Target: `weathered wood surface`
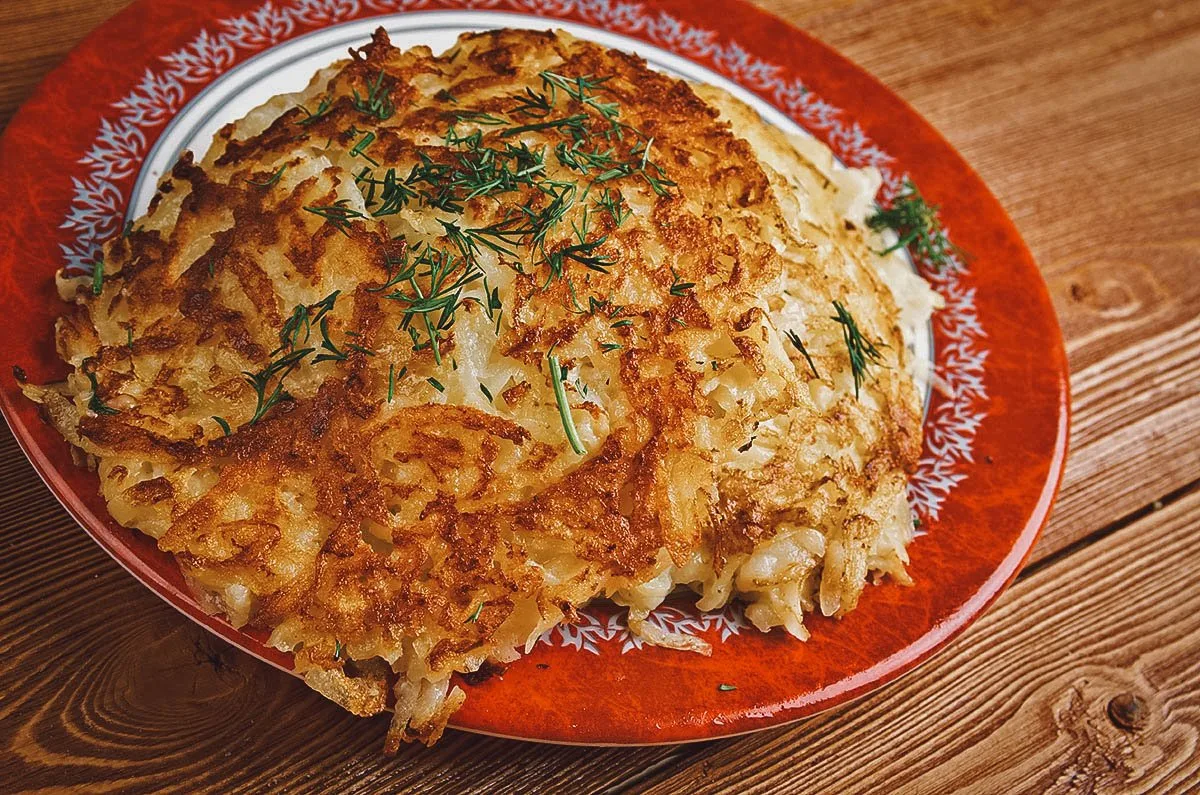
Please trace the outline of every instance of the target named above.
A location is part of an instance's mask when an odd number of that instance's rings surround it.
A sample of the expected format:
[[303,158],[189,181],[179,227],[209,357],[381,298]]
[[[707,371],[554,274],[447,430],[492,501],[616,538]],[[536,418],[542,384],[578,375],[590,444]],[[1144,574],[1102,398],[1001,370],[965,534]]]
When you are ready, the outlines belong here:
[[[1068,343],[1074,393],[1073,449],[1058,507],[1026,574],[987,616],[931,664],[864,701],[794,727],[728,741],[666,748],[586,749],[541,746],[452,733],[433,751],[409,748],[390,761],[377,756],[385,724],[351,718],[288,678],[212,639],[139,586],[72,524],[21,457],[7,430],[0,432],[0,790],[59,788],[156,790],[193,784],[222,790],[491,791],[715,790],[940,792],[944,791],[1167,792],[1200,779],[1200,673],[1196,539],[1200,536],[1200,497],[1187,486],[1200,480],[1200,174],[1200,3],[1138,0],[964,0],[765,0],[761,4],[821,37],[879,76],[939,127],[975,166],[1013,216],[1045,272]],[[87,30],[126,3],[121,0],[24,0],[0,5],[0,123]],[[1121,731],[1106,715],[1108,700],[1127,692],[1143,698],[1151,716],[1140,731]],[[1161,513],[1143,510],[1160,498],[1170,503]]]
[[[902,681],[844,709],[791,728],[735,740],[698,755],[688,767],[665,774],[650,793],[762,792],[800,786],[810,792],[1026,793],[1159,793],[1193,791],[1200,785],[1200,589],[1185,586],[1181,573],[1200,571],[1200,489],[1192,490],[1179,500],[1021,579],[998,605],[936,659]],[[1121,705],[1137,698],[1138,712]]]

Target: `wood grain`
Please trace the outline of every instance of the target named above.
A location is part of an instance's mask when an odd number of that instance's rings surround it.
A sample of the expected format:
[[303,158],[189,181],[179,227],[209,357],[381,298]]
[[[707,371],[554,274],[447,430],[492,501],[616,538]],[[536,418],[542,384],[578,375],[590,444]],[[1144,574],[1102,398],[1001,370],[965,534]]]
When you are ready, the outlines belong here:
[[[932,664],[853,706],[793,728],[726,743],[683,770],[661,778],[647,793],[758,793],[789,790],[806,792],[1033,793],[1160,793],[1193,791],[1200,780],[1200,657],[1200,589],[1180,587],[1180,573],[1200,571],[1200,547],[1193,536],[1200,519],[1200,489],[1024,579],[992,610]],[[1148,723],[1139,731],[1123,730],[1107,715],[1110,700],[1129,693],[1145,703]]]
[[129,4],[130,0],[4,0],[0,5],[0,87],[0,130],[4,127],[21,102],[25,100],[38,81],[61,61],[64,56],[96,26]]
[[[1195,491],[1116,532],[1137,510],[1200,479],[1200,238],[1200,3],[1140,0],[764,0],[760,4],[811,31],[875,73],[934,123],[981,173],[1014,218],[1044,270],[1068,342],[1074,391],[1073,450],[1056,513],[1033,557],[1039,564],[989,615],[933,663],[865,701],[792,728],[725,742],[663,748],[581,750],[451,734],[434,750],[406,748],[394,761],[379,757],[384,723],[353,719],[292,680],[210,638],[135,583],[66,517],[3,431],[0,438],[0,789],[221,790],[489,792],[719,789],[877,791],[1170,791],[1198,774],[1197,586],[1179,574],[1200,564],[1188,543],[1200,524]],[[24,0],[0,5],[0,123],[78,38],[126,0]],[[1136,735],[1119,732],[1104,716],[1109,698],[1135,692],[1152,706],[1151,724]]]

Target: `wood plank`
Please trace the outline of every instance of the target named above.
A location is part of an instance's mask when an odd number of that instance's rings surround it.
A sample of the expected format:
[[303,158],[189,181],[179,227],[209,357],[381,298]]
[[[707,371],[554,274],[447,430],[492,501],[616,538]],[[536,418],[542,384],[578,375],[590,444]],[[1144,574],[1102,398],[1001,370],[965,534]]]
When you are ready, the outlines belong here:
[[[1159,643],[1170,655],[1195,632],[1181,615],[1173,634],[1163,630],[1143,603],[1133,623],[1124,604],[1099,617],[1070,597],[1082,588],[1064,564],[1076,558],[1126,574],[1128,581],[1094,574],[1119,589],[1096,597],[1123,601],[1127,589],[1165,589],[1161,558],[1190,527],[1172,519],[1171,539],[1152,534],[1174,508],[1133,525],[1155,541],[1095,559],[1088,548],[1053,561],[1023,584],[944,658],[869,700],[789,730],[709,745],[640,749],[560,749],[452,733],[434,750],[406,748],[395,761],[378,757],[384,723],[351,718],[296,683],[210,638],[141,588],[73,527],[3,433],[0,439],[0,690],[0,779],[7,787],[157,788],[187,779],[214,789],[420,789],[430,792],[520,790],[538,786],[597,791],[645,780],[679,784],[703,783],[691,763],[711,760],[716,777],[739,783],[739,764],[768,781],[825,781],[875,783],[878,770],[924,792],[964,775],[1000,790],[1004,775],[1056,764],[1066,785],[1109,787],[1130,769],[1144,783],[1147,751],[1171,763],[1189,736],[1195,761],[1195,702],[1178,695],[1180,681],[1195,688],[1200,672],[1164,659],[1146,643]],[[807,28],[877,74],[935,123],[979,171],[1013,215],[1047,275],[1070,352],[1075,388],[1074,448],[1056,515],[1034,557],[1040,560],[1200,476],[1200,380],[1196,228],[1200,228],[1200,131],[1193,118],[1200,101],[1200,3],[1067,0],[1036,4],[1004,0],[770,0],[760,4]],[[127,0],[25,0],[0,5],[0,125],[14,105],[87,29]],[[1152,688],[1167,717],[1123,746],[1096,714],[1097,705],[1117,687]],[[859,761],[842,779],[821,779],[842,759]],[[898,752],[914,764],[909,774],[879,756]],[[1084,656],[1082,665],[1062,650],[1067,641]],[[1137,638],[1125,624],[1145,622],[1149,629]],[[888,744],[890,723],[905,742]],[[1078,636],[1055,635],[1058,622]]]
[[[1200,778],[1200,656],[1200,589],[1181,585],[1180,578],[1200,570],[1200,549],[1195,534],[1200,521],[1200,488],[1171,505],[1025,578],[986,616],[935,660],[899,683],[852,706],[792,728],[746,737],[697,754],[697,761],[682,771],[661,777],[648,793],[884,792],[905,793],[1166,793],[1193,790]],[[1143,700],[1147,724],[1136,732],[1121,728],[1107,713],[1111,700],[1126,693]]]
[[129,4],[129,0],[8,0],[0,5],[0,51],[0,131],[45,74],[55,67],[71,49],[95,27]]

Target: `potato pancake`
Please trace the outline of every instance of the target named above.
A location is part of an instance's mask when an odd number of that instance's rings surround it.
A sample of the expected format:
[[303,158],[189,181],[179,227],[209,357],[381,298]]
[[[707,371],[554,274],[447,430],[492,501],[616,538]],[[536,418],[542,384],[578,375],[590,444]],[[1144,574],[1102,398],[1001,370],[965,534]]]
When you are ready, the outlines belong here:
[[935,307],[936,296],[866,224],[880,177],[837,165],[823,144],[781,133],[724,91],[652,72],[641,58],[554,32],[503,30],[463,35],[451,51],[397,50],[380,29],[369,44],[320,72],[302,93],[277,97],[219,132],[202,163],[185,154],[161,184],[147,214],[109,244],[93,277],[59,277],[60,291],[73,305],[57,324],[58,353],[74,370],[64,383],[24,389],[95,470],[113,518],[149,535],[174,556],[205,609],[269,631],[311,686],[358,714],[396,711],[388,742],[435,741],[465,696],[450,676],[514,660],[546,631],[597,597],[629,606],[629,629],[650,643],[707,654],[703,640],[664,634],[645,619],[678,585],[692,588],[706,611],[740,598],[758,629],[781,627],[803,640],[805,612],[839,616],[854,608],[871,573],[904,581],[912,521],[905,494],[921,448],[920,363],[908,347]]

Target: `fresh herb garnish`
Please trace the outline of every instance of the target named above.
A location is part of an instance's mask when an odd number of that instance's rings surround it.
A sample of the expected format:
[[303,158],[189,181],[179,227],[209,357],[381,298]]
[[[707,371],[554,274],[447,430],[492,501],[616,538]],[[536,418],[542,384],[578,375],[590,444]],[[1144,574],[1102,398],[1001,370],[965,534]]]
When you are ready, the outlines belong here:
[[842,325],[843,338],[849,354],[856,398],[858,399],[861,385],[868,375],[869,367],[883,364],[883,355],[874,344],[861,333],[854,318],[840,302],[834,300],[833,305],[837,313],[832,319]]
[[466,623],[475,623],[480,615],[483,605],[482,601],[476,607],[472,614],[466,619]]
[[288,167],[288,164],[284,164],[270,177],[264,181],[256,181],[246,178],[247,183],[256,187],[265,188],[273,186],[279,182],[282,176]]
[[436,379],[432,377],[427,377],[426,381],[438,391],[443,392],[445,391],[445,387]]
[[557,357],[551,353],[548,357],[548,361],[551,381],[561,420],[569,443],[572,449],[576,454],[583,455],[587,452],[580,439],[574,423],[564,386],[564,373]]
[[[385,297],[403,304],[403,316],[400,327],[408,332],[413,341],[414,351],[431,347],[436,364],[441,364],[440,342],[442,335],[453,323],[456,311],[466,299],[463,294],[465,288],[483,277],[483,272],[474,261],[428,244],[424,244],[411,254],[407,250],[386,287],[395,288]],[[418,317],[426,333],[426,341],[421,343],[418,331],[411,325]],[[423,289],[418,278],[427,285]]]
[[486,385],[480,382],[479,387],[481,392],[485,397],[489,403],[492,403],[494,399],[492,394]]
[[309,355],[317,351],[316,347],[297,347],[309,343],[314,323],[320,329],[322,336],[321,349],[328,351],[313,358],[313,364],[329,359],[340,360],[345,358],[345,354],[339,350],[329,337],[327,316],[334,306],[340,291],[334,291],[319,302],[309,305],[297,305],[281,328],[278,337],[281,344],[270,353],[272,359],[262,370],[255,372],[243,371],[244,379],[256,392],[256,404],[254,413],[247,425],[257,424],[278,402],[292,398],[284,387],[285,380]]
[[102,292],[105,272],[105,263],[103,257],[99,257],[96,261],[93,267],[92,278],[92,289],[93,295],[99,296]]
[[92,393],[88,403],[89,410],[98,415],[114,415],[120,412],[108,405],[99,398],[98,391],[99,388],[96,374],[92,370],[85,369],[84,372],[90,383]]
[[385,72],[381,68],[377,77],[373,83],[367,84],[368,92],[366,97],[361,97],[357,90],[353,90],[352,106],[363,114],[379,119],[381,122],[388,119],[395,113],[395,107],[384,84]]
[[734,691],[738,689],[735,685],[727,684],[723,683],[718,686],[718,690],[724,692]]
[[215,415],[211,417],[220,427],[226,437],[230,436],[232,433],[231,425],[222,417]]
[[331,109],[333,102],[333,96],[326,96],[321,101],[316,112],[311,112],[304,105],[297,106],[307,117],[296,123],[302,126],[306,126],[314,123],[328,114]]
[[303,206],[304,210],[322,217],[344,235],[349,236],[349,230],[352,220],[364,218],[363,213],[347,206],[348,199],[336,200],[335,205],[319,206]]
[[372,165],[378,167],[380,163],[365,152],[376,139],[375,133],[367,131],[349,152],[350,157],[361,157]]
[[348,354],[339,348],[332,340],[329,334],[328,323],[328,317],[322,317],[319,323],[319,328],[322,338],[320,345],[321,352],[313,358],[313,364],[320,363],[326,361],[343,361],[348,358]]
[[246,381],[256,392],[256,406],[248,425],[254,425],[282,400],[288,400],[292,397],[284,390],[284,381],[314,349],[310,347],[292,351],[271,362],[259,372],[242,371]]
[[819,378],[819,374],[809,353],[800,338],[794,331],[786,330],[785,335],[789,341],[802,355],[806,361],[814,377]]
[[867,219],[868,226],[875,230],[890,228],[900,237],[896,243],[877,253],[881,256],[908,247],[916,258],[939,270],[953,262],[955,258],[963,255],[962,250],[948,239],[938,214],[939,206],[928,204],[915,185],[906,177],[902,192],[893,199],[889,208],[882,209]]
[[596,206],[607,212],[616,226],[620,226],[629,218],[632,213],[619,190],[611,189],[606,187],[595,201]]
[[681,282],[678,275],[672,267],[671,272],[673,277],[673,281],[669,291],[672,296],[680,297],[684,296],[695,287],[695,283],[689,282]]

